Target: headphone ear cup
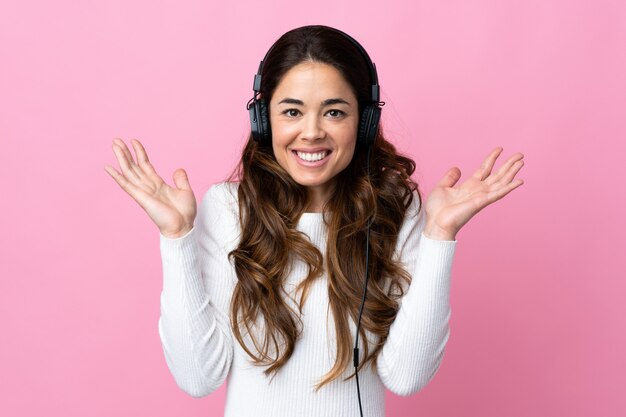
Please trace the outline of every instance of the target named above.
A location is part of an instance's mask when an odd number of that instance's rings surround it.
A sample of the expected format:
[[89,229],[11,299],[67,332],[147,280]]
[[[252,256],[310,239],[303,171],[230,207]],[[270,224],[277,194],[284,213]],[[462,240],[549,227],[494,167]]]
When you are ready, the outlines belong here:
[[262,145],[271,144],[271,131],[269,123],[269,119],[265,100],[261,98],[253,101],[249,107],[250,120],[253,139]]
[[258,109],[256,101],[251,101],[248,107],[251,127],[251,131],[253,139],[258,142],[261,142],[261,137],[259,115]]
[[266,101],[262,98],[258,100],[259,118],[259,123],[261,127],[261,143],[264,145],[271,145],[271,130],[268,111]]
[[369,146],[374,144],[378,132],[378,128],[381,114],[381,108],[378,106],[372,106],[370,105],[365,107],[362,113],[359,128],[357,140],[358,143],[364,146]]

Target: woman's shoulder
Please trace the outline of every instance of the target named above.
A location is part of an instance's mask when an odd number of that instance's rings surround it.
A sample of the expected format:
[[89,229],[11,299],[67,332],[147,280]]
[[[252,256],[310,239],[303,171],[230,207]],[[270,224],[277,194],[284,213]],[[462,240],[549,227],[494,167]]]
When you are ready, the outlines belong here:
[[417,189],[412,191],[412,196],[411,201],[407,208],[405,212],[404,218],[404,222],[414,222],[419,221],[420,217],[424,215],[422,205],[423,201],[422,200],[423,197]]
[[201,233],[206,233],[210,235],[210,239],[219,240],[221,246],[226,247],[230,245],[231,238],[234,239],[239,235],[239,214],[237,193],[238,183],[228,182],[221,182],[209,186],[207,190],[204,194],[200,202],[195,223],[201,228]]
[[227,181],[223,181],[211,185],[205,193],[202,199],[201,206],[206,210],[227,210],[234,214],[238,214],[238,190],[239,182]]
[[419,236],[419,232],[424,228],[425,218],[425,212],[422,206],[423,202],[423,198],[418,191],[412,191],[412,199],[405,212],[402,224],[399,231],[397,243],[400,248],[405,245],[408,239],[412,236],[414,237]]
[[237,202],[238,198],[238,192],[239,182],[231,181],[222,181],[214,184],[210,186],[206,193],[206,194],[211,196],[213,198],[217,198],[223,202]]

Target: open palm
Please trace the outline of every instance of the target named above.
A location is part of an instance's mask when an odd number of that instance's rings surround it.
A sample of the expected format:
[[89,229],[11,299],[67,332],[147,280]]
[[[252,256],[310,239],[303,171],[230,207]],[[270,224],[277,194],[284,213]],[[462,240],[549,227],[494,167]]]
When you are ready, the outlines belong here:
[[425,208],[427,220],[427,229],[453,236],[476,214],[486,206],[502,198],[514,189],[523,184],[522,179],[512,180],[523,165],[523,154],[517,153],[510,157],[496,173],[492,174],[491,171],[503,148],[497,147],[486,158],[480,168],[476,170],[472,176],[461,184],[455,187],[455,185],[461,176],[461,171],[456,167],[451,168],[431,192],[425,204]]
[[186,173],[183,169],[179,169],[174,172],[173,177],[176,187],[170,187],[155,171],[141,143],[136,139],[131,141],[138,161],[135,161],[125,143],[120,139],[115,138],[113,148],[121,168],[122,174],[109,165],[105,166],[105,170],[109,173],[122,189],[128,193],[147,213],[157,226],[162,234],[167,237],[174,238],[184,235],[192,228],[197,210],[195,197],[189,183]]

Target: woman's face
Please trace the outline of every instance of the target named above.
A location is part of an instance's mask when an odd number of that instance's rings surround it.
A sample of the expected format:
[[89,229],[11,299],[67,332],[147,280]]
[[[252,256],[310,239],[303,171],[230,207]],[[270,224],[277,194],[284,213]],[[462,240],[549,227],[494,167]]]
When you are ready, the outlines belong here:
[[354,154],[359,117],[357,100],[350,86],[337,69],[330,65],[316,62],[303,62],[290,69],[284,76],[274,91],[269,108],[273,151],[278,162],[291,176],[298,183],[307,187],[311,198],[311,205],[308,210],[319,211],[331,192],[335,176],[348,166]]

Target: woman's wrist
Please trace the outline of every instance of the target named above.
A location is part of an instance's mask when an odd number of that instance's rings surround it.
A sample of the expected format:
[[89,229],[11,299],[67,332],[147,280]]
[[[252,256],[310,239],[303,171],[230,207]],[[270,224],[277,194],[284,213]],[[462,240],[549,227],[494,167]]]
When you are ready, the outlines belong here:
[[181,237],[184,236],[190,232],[193,227],[192,225],[192,227],[188,227],[184,228],[180,231],[174,233],[170,233],[161,231],[160,233],[165,237],[171,239],[176,239]]
[[437,240],[446,240],[451,241],[456,240],[456,234],[446,230],[442,229],[434,224],[428,222],[423,232],[425,236],[430,239]]

